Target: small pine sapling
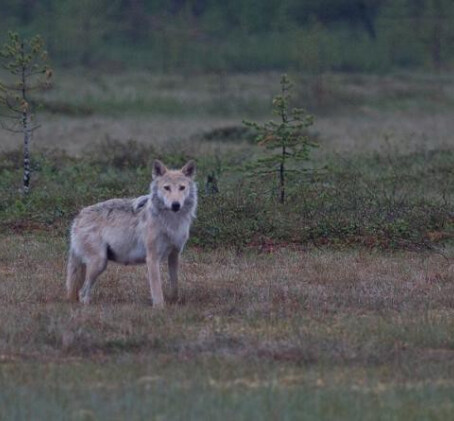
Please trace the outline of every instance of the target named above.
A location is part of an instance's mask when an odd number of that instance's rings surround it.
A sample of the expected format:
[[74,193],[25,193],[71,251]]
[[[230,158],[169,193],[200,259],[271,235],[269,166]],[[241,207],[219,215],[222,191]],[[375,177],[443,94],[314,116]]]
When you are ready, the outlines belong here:
[[31,170],[29,149],[33,131],[39,127],[34,122],[35,110],[36,106],[30,97],[31,93],[47,89],[50,85],[50,79],[53,73],[48,64],[48,59],[43,40],[38,34],[29,40],[23,40],[17,33],[9,32],[9,42],[4,44],[0,52],[1,67],[9,73],[7,81],[0,81],[0,114],[2,127],[10,131],[23,134],[23,193],[27,194],[30,189]]
[[266,149],[267,155],[259,158],[248,167],[256,174],[266,175],[274,174],[278,177],[279,193],[279,203],[285,203],[287,182],[289,173],[301,173],[307,170],[296,164],[309,160],[311,148],[318,146],[315,142],[311,140],[307,134],[306,129],[313,124],[313,117],[300,108],[294,108],[290,111],[290,103],[292,84],[285,73],[281,78],[281,94],[274,97],[272,104],[274,114],[280,116],[280,121],[276,122],[272,120],[263,124],[253,122],[243,121],[245,125],[258,131],[257,142]]

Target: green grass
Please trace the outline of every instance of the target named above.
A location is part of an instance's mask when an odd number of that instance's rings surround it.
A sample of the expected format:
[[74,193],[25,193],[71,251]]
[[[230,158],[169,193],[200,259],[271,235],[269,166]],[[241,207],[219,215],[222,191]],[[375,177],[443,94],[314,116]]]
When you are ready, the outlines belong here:
[[[42,95],[43,109],[54,113],[81,116],[96,114],[117,116],[150,114],[182,116],[231,116],[240,118],[265,117],[270,111],[272,98],[276,93],[280,76],[277,72],[251,74],[218,72],[208,73],[196,73],[184,76],[177,74],[162,74],[143,71],[121,71],[108,75],[98,70],[88,73],[72,70],[56,69],[53,89]],[[453,78],[448,75],[435,76],[423,73],[396,73],[384,76],[365,75],[361,74],[324,73],[316,76],[294,73],[292,79],[296,85],[295,103],[319,114],[329,114],[363,112],[365,107],[381,111],[411,111],[435,112],[454,108],[454,99],[452,94]]]
[[[103,364],[76,362],[66,364],[45,363],[37,367],[34,363],[25,363],[23,368],[14,370],[8,363],[2,372],[0,399],[1,407],[0,414],[5,419],[19,419],[55,420],[63,418],[72,420],[145,419],[188,420],[212,419],[267,420],[281,419],[286,420],[387,420],[391,419],[422,420],[441,420],[451,418],[454,409],[452,403],[453,384],[448,381],[437,384],[390,384],[369,380],[375,375],[374,370],[367,371],[353,370],[353,377],[359,384],[349,381],[345,372],[341,377],[329,370],[299,369],[280,369],[274,364],[248,362],[249,369],[232,363],[209,359],[197,362],[189,361],[164,362],[147,362],[142,364],[131,362],[110,362]],[[337,375],[337,379],[332,380],[332,374]],[[266,374],[256,375],[264,370]]]
[[75,115],[103,114],[108,115],[147,115],[151,113],[163,115],[188,116],[206,115],[211,116],[239,116],[243,114],[262,115],[268,111],[272,92],[271,81],[279,76],[274,73],[263,73],[255,80],[247,75],[226,73],[196,74],[189,76],[182,76],[178,74],[159,74],[142,71],[121,71],[110,75],[97,71],[83,77],[79,72],[61,70],[61,74],[57,70],[53,89],[42,95],[43,109],[56,113]]

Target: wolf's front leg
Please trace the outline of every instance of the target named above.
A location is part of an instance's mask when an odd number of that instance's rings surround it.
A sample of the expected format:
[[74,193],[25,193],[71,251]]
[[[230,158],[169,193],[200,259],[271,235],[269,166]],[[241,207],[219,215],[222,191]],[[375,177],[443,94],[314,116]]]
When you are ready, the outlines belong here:
[[175,302],[178,300],[178,275],[179,255],[179,251],[175,249],[169,254],[168,263],[170,283],[171,292],[169,297],[170,301]]
[[160,272],[160,268],[159,266],[160,260],[156,253],[150,252],[147,255],[147,259],[148,277],[150,286],[152,302],[154,307],[159,308],[164,308],[164,302]]

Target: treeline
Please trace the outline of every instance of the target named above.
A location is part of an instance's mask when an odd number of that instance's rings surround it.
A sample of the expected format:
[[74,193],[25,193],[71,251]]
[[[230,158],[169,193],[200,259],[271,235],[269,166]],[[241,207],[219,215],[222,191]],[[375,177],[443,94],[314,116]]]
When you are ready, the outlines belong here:
[[1,0],[0,17],[3,30],[15,30],[25,35],[40,33],[46,40],[51,57],[59,65],[97,65],[143,67],[163,71],[245,71],[267,69],[291,69],[317,73],[328,71],[364,71],[379,72],[397,68],[426,68],[440,70],[450,67],[454,60],[454,2],[449,0],[194,0]]

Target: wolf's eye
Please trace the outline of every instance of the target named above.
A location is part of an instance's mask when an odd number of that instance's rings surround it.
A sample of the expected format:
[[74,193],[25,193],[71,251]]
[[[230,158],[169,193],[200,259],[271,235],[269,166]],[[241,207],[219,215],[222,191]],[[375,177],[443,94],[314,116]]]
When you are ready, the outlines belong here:
[[185,190],[185,186],[183,185],[182,184],[179,188],[180,191]]
[[168,191],[171,191],[171,187],[167,185],[163,187],[165,188],[164,189]]

